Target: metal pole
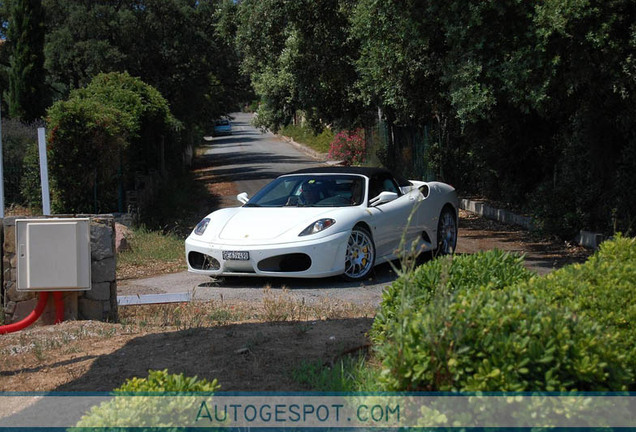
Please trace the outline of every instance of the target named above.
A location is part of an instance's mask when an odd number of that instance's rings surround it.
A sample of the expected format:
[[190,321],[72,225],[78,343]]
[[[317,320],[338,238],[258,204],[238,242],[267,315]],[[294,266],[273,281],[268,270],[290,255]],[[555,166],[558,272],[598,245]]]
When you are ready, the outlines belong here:
[[4,218],[4,210],[5,206],[4,197],[4,179],[3,160],[3,156],[2,133],[2,115],[1,111],[2,101],[0,96],[0,218]]
[[38,142],[39,148],[40,170],[42,189],[42,195],[43,215],[51,215],[48,173],[48,166],[46,148],[45,128],[38,128]]

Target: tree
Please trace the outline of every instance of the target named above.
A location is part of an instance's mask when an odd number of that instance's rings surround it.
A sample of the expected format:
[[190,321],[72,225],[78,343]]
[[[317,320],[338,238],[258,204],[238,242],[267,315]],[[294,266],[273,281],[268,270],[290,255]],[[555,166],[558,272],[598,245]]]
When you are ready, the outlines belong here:
[[71,89],[85,87],[99,72],[126,71],[156,88],[168,101],[175,116],[183,122],[185,131],[190,132],[197,127],[203,127],[216,117],[236,108],[242,94],[237,90],[238,62],[234,49],[216,31],[219,9],[222,1],[168,0],[105,0],[101,1],[45,0],[50,26],[46,47],[47,67],[53,87],[58,88],[60,97],[65,97]]
[[10,61],[8,103],[10,116],[20,118],[25,121],[32,121],[41,117],[47,106],[43,50],[45,33],[44,20],[44,11],[40,0],[12,0],[10,4],[10,13],[7,37],[10,48]]
[[236,44],[242,55],[242,71],[250,76],[253,86],[262,103],[258,119],[265,126],[275,129],[290,122],[298,109],[302,110],[314,128],[319,130],[326,124],[342,124],[353,123],[359,116],[361,107],[355,100],[353,87],[356,77],[353,61],[356,57],[357,47],[356,42],[348,38],[348,25],[349,1],[339,0],[301,1],[275,0],[245,0],[238,5]]

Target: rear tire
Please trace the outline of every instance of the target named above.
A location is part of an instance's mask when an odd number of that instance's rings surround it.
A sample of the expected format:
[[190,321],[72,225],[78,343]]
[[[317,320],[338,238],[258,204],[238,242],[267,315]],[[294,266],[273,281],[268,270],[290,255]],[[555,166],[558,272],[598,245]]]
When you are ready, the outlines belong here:
[[447,205],[443,209],[439,217],[437,233],[437,247],[433,254],[434,257],[445,255],[450,255],[454,254],[457,242],[458,232],[456,213],[453,208]]

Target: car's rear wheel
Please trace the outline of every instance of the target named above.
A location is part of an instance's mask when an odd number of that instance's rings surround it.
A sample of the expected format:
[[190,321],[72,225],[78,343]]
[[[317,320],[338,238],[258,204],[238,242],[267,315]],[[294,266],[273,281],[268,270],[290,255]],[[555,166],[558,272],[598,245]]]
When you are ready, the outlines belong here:
[[442,211],[438,222],[437,239],[437,248],[434,253],[434,256],[449,255],[455,252],[458,234],[458,230],[456,216],[454,211],[450,206],[446,206]]
[[367,277],[373,268],[375,260],[375,247],[371,235],[367,229],[359,226],[353,228],[348,240],[345,261],[345,271],[343,276],[346,280],[353,281],[361,280]]

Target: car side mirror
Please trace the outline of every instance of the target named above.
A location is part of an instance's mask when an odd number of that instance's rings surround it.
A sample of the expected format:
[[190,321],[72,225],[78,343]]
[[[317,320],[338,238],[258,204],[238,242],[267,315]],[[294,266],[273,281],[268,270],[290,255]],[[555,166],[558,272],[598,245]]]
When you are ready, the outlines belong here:
[[236,198],[238,199],[237,200],[243,204],[246,204],[249,200],[248,194],[245,192],[238,194]]
[[394,192],[384,191],[377,196],[369,200],[369,204],[372,208],[373,207],[386,203],[390,202],[398,198],[398,194]]

